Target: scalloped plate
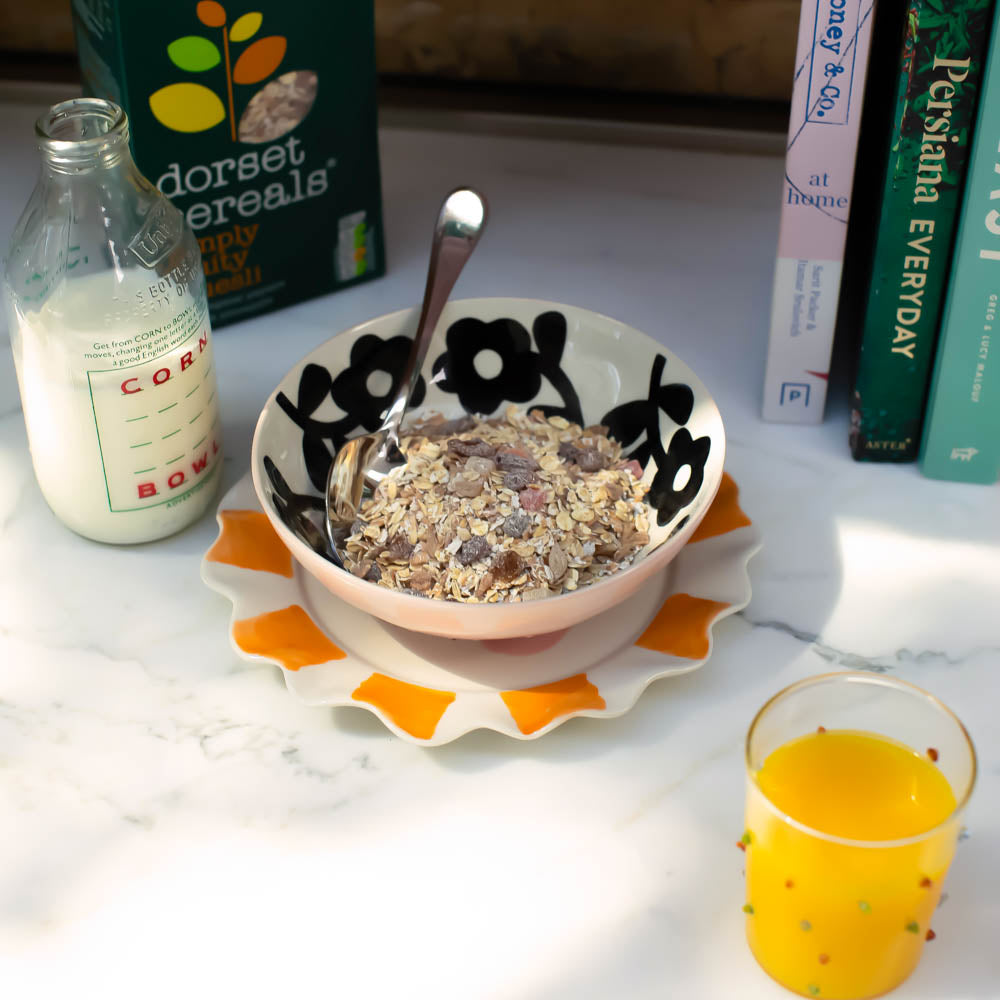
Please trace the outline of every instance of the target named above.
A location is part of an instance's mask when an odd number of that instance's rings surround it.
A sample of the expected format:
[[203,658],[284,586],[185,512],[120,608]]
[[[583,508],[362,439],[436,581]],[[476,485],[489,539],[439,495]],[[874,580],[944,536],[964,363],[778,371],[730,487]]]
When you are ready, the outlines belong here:
[[615,717],[629,710],[652,680],[695,670],[710,658],[714,624],[747,606],[751,595],[748,562],[761,546],[759,532],[740,508],[737,484],[726,474],[715,501],[684,548],[666,569],[626,602],[572,628],[526,639],[458,640],[411,632],[367,615],[332,594],[293,559],[261,509],[248,472],[224,497],[218,509],[219,536],[202,560],[203,581],[234,602],[229,632],[234,649],[243,659],[273,663],[281,668],[289,691],[309,706],[356,706],[373,712],[397,736],[419,745],[443,745],[476,728],[487,728],[521,740],[539,737],[574,716]]

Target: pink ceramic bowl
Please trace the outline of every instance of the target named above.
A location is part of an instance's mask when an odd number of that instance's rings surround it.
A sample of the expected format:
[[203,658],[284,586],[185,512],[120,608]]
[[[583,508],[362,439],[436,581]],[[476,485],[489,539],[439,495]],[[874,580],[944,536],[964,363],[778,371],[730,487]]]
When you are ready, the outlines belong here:
[[725,449],[724,425],[714,400],[694,373],[670,351],[642,332],[589,310],[544,301],[509,298],[451,300],[442,314],[414,400],[417,411],[493,415],[512,403],[525,410],[537,407],[582,425],[606,424],[628,457],[640,461],[649,490],[650,542],[628,569],[577,591],[536,601],[481,605],[430,599],[391,590],[353,576],[314,551],[285,523],[274,493],[284,491],[301,502],[320,504],[331,457],[347,438],[377,428],[407,356],[419,313],[416,308],[381,316],[340,333],[315,349],[283,378],[262,409],[253,438],[251,464],[254,487],[266,515],[299,564],[328,590],[367,613],[409,630],[462,639],[525,637],[567,628],[621,603],[669,565],[708,510],[721,482]]

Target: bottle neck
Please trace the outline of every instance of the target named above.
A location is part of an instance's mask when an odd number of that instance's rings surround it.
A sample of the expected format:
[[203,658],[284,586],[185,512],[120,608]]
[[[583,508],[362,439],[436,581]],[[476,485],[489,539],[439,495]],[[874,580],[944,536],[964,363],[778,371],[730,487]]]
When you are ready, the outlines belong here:
[[56,104],[36,122],[36,134],[44,167],[61,174],[80,174],[96,170],[131,165],[128,119],[123,110],[112,102],[98,98],[79,98]]

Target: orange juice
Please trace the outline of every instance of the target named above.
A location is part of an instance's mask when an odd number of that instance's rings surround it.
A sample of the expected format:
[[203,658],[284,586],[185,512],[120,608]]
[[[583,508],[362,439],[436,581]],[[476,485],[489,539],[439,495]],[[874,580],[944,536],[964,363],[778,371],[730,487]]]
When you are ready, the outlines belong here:
[[900,984],[917,965],[957,838],[956,801],[951,786],[929,757],[884,736],[859,731],[821,730],[783,744],[769,754],[751,782],[747,802],[747,877],[746,928],[749,945],[761,966],[779,982],[801,995],[825,998],[874,997]]

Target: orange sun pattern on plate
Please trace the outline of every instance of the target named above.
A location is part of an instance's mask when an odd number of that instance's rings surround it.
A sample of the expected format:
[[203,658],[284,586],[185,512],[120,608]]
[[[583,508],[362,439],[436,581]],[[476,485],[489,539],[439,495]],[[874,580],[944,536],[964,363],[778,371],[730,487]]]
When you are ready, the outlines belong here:
[[[345,658],[347,654],[328,637],[300,605],[294,605],[232,623],[232,638],[243,652],[273,659],[288,671]],[[231,509],[219,511],[220,534],[204,558],[209,561],[294,578],[293,558],[262,511]],[[708,657],[711,624],[730,605],[680,592],[669,597],[634,644],[645,649],[694,660]],[[374,672],[353,691],[352,699],[376,707],[399,728],[418,739],[432,739],[444,713],[457,696],[455,692],[427,688]],[[554,682],[525,689],[498,692],[522,735],[532,735],[560,717],[582,711],[606,709],[605,699],[584,672]],[[752,524],[739,505],[739,487],[725,472],[715,500],[689,541],[690,545]]]
[[710,647],[710,626],[721,611],[728,607],[727,603],[703,599],[684,593],[670,595],[646,629],[635,641],[635,645],[655,651],[690,659],[702,659],[708,655]]
[[274,659],[287,669],[294,671],[302,667],[345,658],[346,653],[330,640],[300,605],[292,605],[285,608],[234,622],[232,629],[233,639],[244,652]]
[[376,706],[389,717],[395,725],[417,738],[431,739],[443,714],[456,697],[454,692],[439,690],[409,683],[374,672],[352,694],[353,699]]
[[293,577],[293,560],[290,552],[277,535],[264,513],[250,510],[222,510],[220,514],[221,526],[219,536],[204,558],[210,561],[224,563],[247,569],[275,573],[289,578]]
[[604,709],[607,705],[596,686],[591,683],[584,672],[555,682],[521,690],[503,691],[500,695],[520,731],[526,735],[533,733],[547,725],[554,719],[566,714],[587,709]]

